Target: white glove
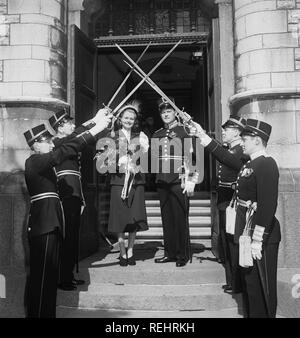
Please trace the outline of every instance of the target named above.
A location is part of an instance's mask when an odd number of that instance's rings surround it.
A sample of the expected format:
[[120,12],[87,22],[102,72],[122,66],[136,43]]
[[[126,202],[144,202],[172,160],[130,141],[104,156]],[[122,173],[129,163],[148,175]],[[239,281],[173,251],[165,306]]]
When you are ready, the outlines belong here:
[[201,125],[193,121],[193,125],[190,129],[190,133],[194,135],[192,136],[196,136],[199,137],[203,134],[205,134],[205,132],[201,126]]
[[102,108],[98,110],[95,116],[92,120],[93,121],[97,124],[98,123],[102,122],[103,120],[106,116],[111,116],[112,118],[111,111],[109,108]]
[[199,138],[201,143],[204,147],[208,145],[211,141],[212,139],[207,135],[205,131],[201,126],[201,125],[193,121],[194,126],[191,129],[190,127],[190,131],[191,135]]
[[106,128],[107,128],[113,116],[111,113],[107,113],[107,110],[105,109],[101,109],[93,120],[96,124],[96,125],[89,130],[90,134],[94,136],[102,131]]
[[186,193],[187,193],[187,197],[188,195],[189,197],[194,195],[194,193],[195,183],[194,183],[191,181],[185,181],[184,187],[183,194]]
[[125,165],[123,166],[127,165],[128,159],[126,155],[123,155],[123,156],[119,158],[118,165],[119,166]]
[[149,142],[148,138],[144,132],[140,132],[139,137],[139,142],[143,152],[147,152],[149,147]]
[[252,241],[251,244],[251,252],[253,259],[257,260],[256,259],[260,260],[262,257],[262,242],[260,241]]

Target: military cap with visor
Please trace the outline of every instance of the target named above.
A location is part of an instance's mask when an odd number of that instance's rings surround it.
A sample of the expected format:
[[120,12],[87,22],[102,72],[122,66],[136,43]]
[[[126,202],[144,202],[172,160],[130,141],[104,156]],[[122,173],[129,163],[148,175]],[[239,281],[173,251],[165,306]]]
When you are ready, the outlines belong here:
[[24,135],[27,142],[30,147],[36,142],[39,142],[46,141],[52,138],[53,136],[47,129],[45,125],[43,124],[41,124],[25,132]]
[[232,115],[229,118],[222,126],[223,129],[227,127],[238,128],[242,130],[245,128],[246,124],[246,119],[243,118],[238,116]]
[[245,127],[241,134],[241,136],[246,135],[254,136],[258,136],[265,141],[268,142],[272,130],[272,126],[266,122],[255,119],[247,119],[247,122]]
[[[162,97],[158,101],[158,106],[159,112],[163,112],[161,111],[168,108],[174,109],[169,102]],[[169,97],[169,98],[175,105],[175,99],[173,97]]]
[[70,115],[67,109],[65,108],[56,113],[52,116],[50,117],[49,121],[50,125],[53,129],[57,128],[60,124],[67,122],[74,119],[70,116]]

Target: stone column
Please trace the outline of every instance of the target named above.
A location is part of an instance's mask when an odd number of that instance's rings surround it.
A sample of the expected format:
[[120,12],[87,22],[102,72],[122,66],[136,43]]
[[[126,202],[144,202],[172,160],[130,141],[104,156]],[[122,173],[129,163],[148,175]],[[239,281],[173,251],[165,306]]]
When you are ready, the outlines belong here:
[[79,28],[87,35],[88,35],[88,21],[84,6],[83,7],[85,1],[83,0],[69,0],[68,11],[68,17],[69,25],[73,25],[74,24]]
[[215,3],[218,4],[219,14],[220,41],[220,51],[221,73],[221,98],[222,120],[223,122],[229,118],[230,112],[229,99],[234,93],[234,63],[233,40],[233,28],[232,5],[232,0],[215,0]]
[[300,83],[300,54],[299,35],[300,1],[292,0],[288,1],[276,0],[261,1],[239,0],[234,2],[235,50],[235,88],[236,94],[231,97],[231,105],[233,111],[246,117],[258,118],[264,120],[273,126],[272,134],[268,146],[268,152],[276,159],[280,169],[280,194],[277,215],[281,223],[282,235],[282,241],[280,247],[279,266],[284,267],[300,267],[299,247],[300,235],[300,219],[299,215],[300,195],[300,95],[299,87]]
[[25,160],[30,153],[23,134],[26,130],[40,123],[47,123],[53,112],[67,105],[66,101],[66,31],[67,33],[65,0],[0,0],[0,154],[1,158],[0,169],[0,274],[4,275],[6,282],[6,299],[0,302],[0,313],[5,310],[6,316],[10,316],[10,308],[13,316],[23,314],[23,305],[24,273],[26,265],[26,250],[27,244],[26,227],[28,208],[28,196],[23,173]]

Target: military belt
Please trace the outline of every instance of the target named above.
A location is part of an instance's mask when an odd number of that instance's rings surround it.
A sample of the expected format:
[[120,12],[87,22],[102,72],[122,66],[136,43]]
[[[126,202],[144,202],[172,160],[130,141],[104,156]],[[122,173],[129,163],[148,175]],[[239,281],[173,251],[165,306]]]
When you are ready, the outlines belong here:
[[53,192],[45,192],[47,193],[43,193],[31,196],[30,198],[30,202],[32,203],[36,201],[48,198],[55,198],[59,199],[59,197],[57,193]]
[[240,206],[244,207],[248,209],[251,207],[255,212],[257,208],[257,202],[253,202],[250,200],[246,201],[239,198],[237,198],[237,205]]

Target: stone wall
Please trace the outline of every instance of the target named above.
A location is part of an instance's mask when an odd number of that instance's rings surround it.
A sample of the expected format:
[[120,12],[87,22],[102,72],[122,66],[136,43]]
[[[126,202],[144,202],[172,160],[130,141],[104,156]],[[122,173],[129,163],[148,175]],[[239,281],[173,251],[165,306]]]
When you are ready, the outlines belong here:
[[262,1],[246,0],[239,0],[235,2],[235,49],[236,93],[248,90],[263,88],[284,88],[299,87],[300,82],[299,63],[299,33],[300,5],[299,1],[295,1],[266,0]]
[[43,97],[55,97],[63,100],[66,99],[66,19],[65,0],[0,0],[0,97],[34,96]]
[[23,300],[28,256],[28,247],[26,231],[29,202],[23,173],[25,161],[30,152],[24,138],[23,133],[30,128],[41,123],[47,123],[48,118],[56,111],[68,105],[65,101],[67,96],[67,42],[66,38],[67,33],[65,0],[0,0],[0,159],[0,225],[0,270],[1,278],[5,280],[6,291],[4,299],[0,299],[0,317],[23,316],[24,312]]
[[282,241],[280,246],[279,267],[300,267],[300,258],[298,246],[300,239],[300,213],[299,209],[300,201],[299,178],[300,166],[300,92],[298,88],[300,83],[299,52],[300,45],[299,40],[300,1],[267,0],[263,1],[249,0],[235,0],[234,5],[234,46],[235,68],[235,94],[230,98],[232,111],[247,118],[258,118],[271,124],[273,128],[268,147],[269,154],[275,158],[280,170],[279,194],[277,216],[281,223],[282,235]]

